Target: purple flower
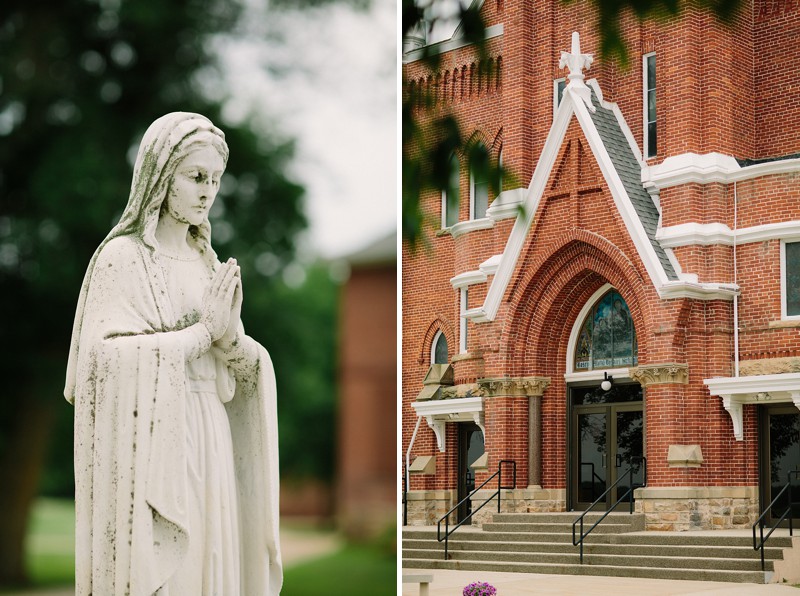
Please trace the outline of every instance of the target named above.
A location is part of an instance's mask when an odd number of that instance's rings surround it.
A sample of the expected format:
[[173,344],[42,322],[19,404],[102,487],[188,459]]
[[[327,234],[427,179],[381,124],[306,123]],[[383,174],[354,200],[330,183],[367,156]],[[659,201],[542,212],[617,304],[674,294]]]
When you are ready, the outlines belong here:
[[496,596],[497,592],[495,587],[485,582],[473,582],[464,588],[463,592],[463,596]]

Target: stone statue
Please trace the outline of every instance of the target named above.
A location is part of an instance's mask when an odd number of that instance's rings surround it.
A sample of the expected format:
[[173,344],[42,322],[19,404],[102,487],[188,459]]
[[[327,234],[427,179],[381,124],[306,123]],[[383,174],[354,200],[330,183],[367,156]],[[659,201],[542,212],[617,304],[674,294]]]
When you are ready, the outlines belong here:
[[223,133],[204,117],[193,113],[171,113],[155,121],[145,133],[138,152],[128,204],[120,220],[92,256],[81,290],[72,335],[65,396],[75,407],[76,540],[76,595],[90,595],[279,595],[282,573],[278,534],[278,463],[275,378],[271,361],[265,349],[245,334],[240,322],[242,291],[240,270],[233,258],[221,264],[211,246],[211,229],[208,218],[229,153]]

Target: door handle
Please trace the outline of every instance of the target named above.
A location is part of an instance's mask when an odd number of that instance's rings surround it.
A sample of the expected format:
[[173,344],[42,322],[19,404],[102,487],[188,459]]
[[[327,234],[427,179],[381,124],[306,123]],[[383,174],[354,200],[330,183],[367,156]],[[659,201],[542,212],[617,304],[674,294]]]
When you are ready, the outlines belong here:
[[620,468],[622,465],[622,456],[618,454],[616,456],[616,460],[615,462],[616,468]]
[[607,468],[607,454],[604,450],[604,452],[602,452],[601,460],[601,464],[603,468]]

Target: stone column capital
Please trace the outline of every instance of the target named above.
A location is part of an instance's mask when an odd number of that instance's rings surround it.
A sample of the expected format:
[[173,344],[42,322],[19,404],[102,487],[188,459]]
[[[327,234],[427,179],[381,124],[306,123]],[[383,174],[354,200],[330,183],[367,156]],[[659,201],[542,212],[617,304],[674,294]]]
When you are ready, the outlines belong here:
[[629,368],[629,374],[630,378],[638,382],[644,387],[657,384],[688,384],[688,364],[664,363],[660,364],[645,365]]
[[550,377],[506,377],[486,378],[478,379],[478,384],[486,397],[504,396],[509,397],[531,397],[542,396],[544,392],[550,383]]

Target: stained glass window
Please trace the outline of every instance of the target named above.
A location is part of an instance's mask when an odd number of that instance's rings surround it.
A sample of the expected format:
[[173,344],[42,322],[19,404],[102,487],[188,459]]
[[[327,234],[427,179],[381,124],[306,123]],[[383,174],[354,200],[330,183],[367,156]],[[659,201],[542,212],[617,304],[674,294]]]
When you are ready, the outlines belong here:
[[433,364],[446,364],[449,362],[448,347],[447,340],[444,334],[440,331],[438,331],[433,343]]
[[628,306],[620,294],[613,290],[604,295],[593,307],[581,326],[575,350],[575,370],[582,371],[630,366],[636,366],[638,362],[637,356],[638,348],[635,331]]

